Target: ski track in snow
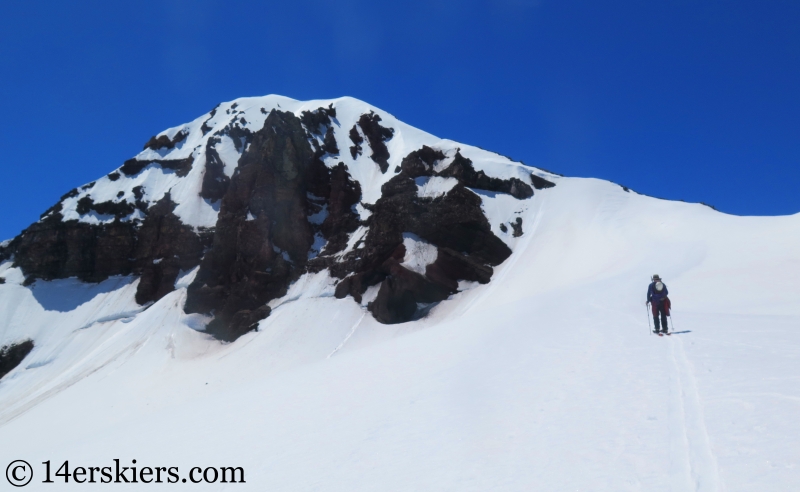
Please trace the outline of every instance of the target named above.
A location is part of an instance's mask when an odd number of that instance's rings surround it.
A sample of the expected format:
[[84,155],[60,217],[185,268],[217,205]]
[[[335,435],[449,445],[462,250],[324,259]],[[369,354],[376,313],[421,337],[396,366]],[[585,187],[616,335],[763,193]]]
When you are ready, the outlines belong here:
[[330,358],[342,349],[350,338],[354,335],[358,327],[366,315],[366,310],[352,327],[346,336],[342,341],[326,358]]
[[716,492],[721,490],[716,458],[713,453],[705,422],[703,407],[691,366],[686,356],[681,339],[674,335],[667,340],[669,347],[669,355],[672,367],[670,374],[670,457],[671,465],[670,470],[672,491]]

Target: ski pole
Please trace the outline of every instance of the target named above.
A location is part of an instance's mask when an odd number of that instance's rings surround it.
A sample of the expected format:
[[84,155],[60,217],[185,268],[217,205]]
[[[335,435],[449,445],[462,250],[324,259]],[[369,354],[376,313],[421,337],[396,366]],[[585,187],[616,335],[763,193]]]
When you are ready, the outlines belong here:
[[646,306],[647,315],[648,325],[648,331],[652,336],[653,331],[650,327],[650,321],[649,323],[650,315],[649,303],[647,303]]

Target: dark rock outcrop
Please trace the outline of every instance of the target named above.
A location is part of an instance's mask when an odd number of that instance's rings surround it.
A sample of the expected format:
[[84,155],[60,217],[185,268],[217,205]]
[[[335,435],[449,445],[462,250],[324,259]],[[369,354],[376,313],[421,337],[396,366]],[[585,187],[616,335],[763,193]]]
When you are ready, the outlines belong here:
[[532,183],[535,189],[542,189],[551,188],[555,186],[555,184],[545,179],[535,175],[536,174],[531,174],[530,177]]
[[[331,173],[313,150],[300,119],[291,113],[273,110],[265,120],[264,127],[253,135],[250,145],[242,155],[227,192],[222,199],[212,246],[203,260],[195,281],[189,288],[186,306],[187,312],[214,313],[214,319],[206,330],[224,340],[232,340],[255,327],[258,321],[270,313],[265,303],[286,293],[287,286],[305,271],[315,234],[314,226],[307,218],[320,208],[315,197],[329,199],[331,194]],[[338,185],[340,208],[345,208],[353,193],[347,186]],[[334,216],[335,203],[330,209],[327,220]]]
[[361,154],[363,150],[361,146],[363,144],[364,140],[357,128],[357,125],[354,125],[349,132],[349,137],[353,144],[350,148],[350,152],[353,159],[354,159]]
[[115,275],[129,275],[133,273],[131,257],[135,244],[135,227],[133,223],[117,221],[100,225],[88,224],[74,220],[64,221],[60,213],[54,213],[42,220],[31,225],[15,239],[15,265],[21,268],[31,283],[34,279],[52,280],[62,278],[75,277],[88,282],[98,282]]
[[209,121],[214,118],[220,105],[218,105],[214,108],[213,108],[209,115],[209,118],[205,121],[203,123],[201,127],[201,131],[204,136],[212,130],[211,126],[207,125]]
[[336,110],[332,104],[326,108],[319,108],[313,111],[303,111],[300,118],[301,122],[310,133],[315,134],[324,134],[332,122],[331,118],[336,118]]
[[453,162],[450,166],[439,174],[439,176],[446,177],[455,177],[467,187],[509,194],[519,199],[525,199],[533,196],[533,191],[529,185],[516,178],[512,178],[505,180],[489,177],[482,171],[476,171],[473,166],[471,160],[464,158],[458,151]]
[[85,196],[78,201],[76,209],[77,212],[82,215],[88,214],[89,212],[93,211],[101,215],[112,215],[119,219],[120,219],[129,215],[135,210],[135,206],[125,201],[116,202],[110,201],[95,203],[89,196]]
[[158,150],[163,148],[170,149],[174,148],[177,144],[185,139],[189,133],[187,130],[181,130],[172,138],[170,138],[165,135],[151,137],[149,141],[144,145],[144,149],[148,149]]
[[[319,108],[313,111],[304,111],[301,115],[301,121],[309,133],[314,136],[322,137],[322,146],[319,146],[316,140],[312,140],[312,145],[314,145],[319,157],[327,153],[335,156],[339,154],[339,150],[335,138],[333,126],[336,116],[336,109],[331,105],[327,108]],[[360,138],[357,132],[355,137]],[[353,138],[351,133],[351,139]]]
[[[351,155],[354,159],[363,152],[362,144],[364,143],[364,137],[362,135],[366,136],[369,145],[372,150],[371,159],[378,164],[383,174],[388,170],[388,160],[390,156],[385,143],[393,137],[395,131],[391,128],[387,128],[380,125],[381,117],[373,112],[369,112],[361,115],[357,123],[349,130],[349,136],[354,145],[350,147]],[[357,128],[361,127],[361,133]]]
[[175,282],[180,271],[187,271],[199,264],[206,247],[210,245],[212,236],[209,232],[196,232],[190,227],[183,224],[173,212],[176,205],[171,199],[169,194],[147,210],[145,218],[136,235],[136,242],[133,254],[133,272],[141,276],[136,295],[136,300],[140,305],[156,301],[173,290]]
[[[426,146],[403,159],[400,172],[382,187],[382,196],[374,205],[366,206],[373,214],[366,221],[369,230],[361,245],[344,256],[344,261],[331,267],[331,272],[337,276],[348,276],[337,286],[336,296],[340,298],[351,295],[360,303],[365,290],[372,285],[381,284],[376,299],[368,305],[376,319],[385,323],[405,322],[414,319],[431,304],[444,300],[457,291],[459,279],[488,283],[493,271],[492,267],[502,263],[512,252],[492,231],[481,209],[481,198],[464,185],[481,182],[500,191],[525,196],[524,183],[487,177],[474,171],[469,160],[457,154],[452,165],[438,174],[434,170],[435,162],[444,158],[442,153]],[[425,276],[405,268],[401,262],[405,254],[403,235],[409,233],[437,247],[437,260],[427,266]],[[448,193],[437,197],[418,197],[414,178],[434,175],[452,177],[459,181]],[[457,163],[456,171],[450,168]]]
[[119,170],[127,176],[134,176],[143,170],[147,166],[151,164],[159,165],[163,169],[174,170],[177,176],[184,177],[188,174],[192,167],[194,160],[194,156],[190,156],[183,159],[157,160],[139,160],[135,158],[125,161]]
[[[371,159],[378,164],[384,174],[388,168],[388,160],[390,156],[385,143],[393,137],[395,131],[391,128],[387,128],[380,125],[381,117],[373,112],[366,114],[362,114],[359,119],[358,123],[367,139],[372,150]],[[351,131],[351,140],[352,138],[352,129]]]
[[0,379],[1,379],[21,363],[27,355],[31,352],[35,345],[31,339],[16,343],[7,345],[0,347]]
[[89,282],[100,282],[111,276],[142,275],[137,292],[137,302],[142,304],[156,300],[172,290],[179,270],[187,270],[199,264],[204,248],[211,241],[207,234],[197,233],[191,228],[182,224],[172,212],[175,206],[168,195],[147,211],[144,221],[123,222],[117,219],[109,223],[98,225],[84,223],[74,220],[64,221],[60,213],[54,213],[26,229],[12,244],[15,255],[15,265],[21,267],[26,276],[26,284],[38,279],[49,280],[72,277]]
[[205,169],[200,196],[207,199],[214,201],[220,200],[226,193],[231,179],[224,173],[224,165],[215,147],[220,141],[218,137],[212,137],[208,139],[206,147],[206,162]]
[[513,230],[513,232],[512,236],[515,237],[519,237],[523,235],[522,225],[523,221],[521,217],[517,217],[515,221],[515,222],[510,223],[511,226]]

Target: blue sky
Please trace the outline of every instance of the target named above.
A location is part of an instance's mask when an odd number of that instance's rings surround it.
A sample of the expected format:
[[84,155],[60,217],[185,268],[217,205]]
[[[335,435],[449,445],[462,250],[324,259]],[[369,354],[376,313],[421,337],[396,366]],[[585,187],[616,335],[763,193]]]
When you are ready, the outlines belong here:
[[137,153],[152,134],[199,116],[221,102],[239,97],[275,93],[299,99],[353,96],[377,106],[432,134],[480,146],[565,175],[605,178],[653,196],[709,203],[725,212],[746,216],[800,213],[800,1],[566,1],[536,0],[381,2],[355,0],[271,2],[176,0],[159,2],[135,1],[3,2],[0,20],[0,101],[2,105],[0,171],[0,239],[15,236],[69,189],[100,177]]

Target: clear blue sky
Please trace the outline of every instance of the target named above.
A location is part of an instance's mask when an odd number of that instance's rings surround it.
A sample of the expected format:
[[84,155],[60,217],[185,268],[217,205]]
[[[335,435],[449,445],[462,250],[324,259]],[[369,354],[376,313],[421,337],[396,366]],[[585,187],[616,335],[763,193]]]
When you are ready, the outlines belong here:
[[0,18],[0,100],[3,106],[0,127],[0,239],[15,236],[69,189],[102,176],[138,152],[151,135],[199,116],[220,102],[238,97],[276,93],[299,99],[329,98],[347,95],[363,99],[428,132],[495,151],[562,174],[609,179],[650,195],[710,203],[725,212],[746,216],[800,213],[800,1],[575,1],[535,0],[383,2],[354,0],[257,2],[225,0],[22,2],[3,1]]

